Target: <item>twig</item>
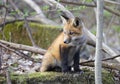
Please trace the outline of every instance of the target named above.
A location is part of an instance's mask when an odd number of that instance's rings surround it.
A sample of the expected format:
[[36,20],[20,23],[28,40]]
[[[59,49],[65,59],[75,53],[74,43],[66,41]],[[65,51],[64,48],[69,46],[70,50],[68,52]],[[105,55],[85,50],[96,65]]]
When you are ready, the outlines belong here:
[[[38,23],[41,25],[44,25],[49,27],[50,26],[51,27],[52,26],[61,28],[61,26],[59,25],[45,24],[41,24],[42,23],[40,21],[35,18],[27,18],[28,23],[29,22],[33,22]],[[25,20],[22,18],[20,18],[12,20],[8,18],[8,20],[9,20],[11,21],[6,21],[5,23],[6,25],[12,23],[23,21]],[[1,27],[5,24],[0,24],[0,28]]]
[[28,35],[31,41],[33,46],[36,46],[34,39],[33,39],[31,31],[28,23],[26,19],[27,18],[23,16],[25,15],[23,14],[13,2],[12,0],[9,0],[10,4],[13,6],[14,10],[18,11],[20,12],[16,12],[21,16],[24,17],[24,19],[25,24]]
[[[38,5],[32,0],[21,0],[27,3],[32,9],[36,11],[37,15],[38,16],[33,17],[40,22],[44,23],[45,24],[49,24],[58,26],[56,25],[59,25],[55,22],[47,18],[46,17],[41,9],[39,5]],[[47,0],[43,0],[45,1]]]
[[[4,22],[6,23],[1,23],[0,26],[1,27],[5,26],[3,25],[6,24],[7,25],[8,24],[20,21],[24,21],[24,19],[23,18],[19,18],[14,20],[8,21]],[[41,23],[33,18],[31,19],[32,18],[27,18],[28,21],[32,22],[36,22]],[[8,20],[9,20],[9,19],[8,18]]]
[[[110,30],[112,23],[114,20],[116,16],[114,15],[112,15],[112,17],[107,27],[106,36],[110,31]],[[115,9],[116,9],[120,6],[116,6]]]
[[6,72],[6,74],[7,84],[13,84],[11,82],[10,73],[7,69]]
[[65,1],[61,0],[63,1],[60,0],[61,3],[71,4],[72,5],[83,6],[92,7],[96,7],[96,5],[85,3],[80,3],[72,2],[68,1],[70,2],[63,0]]
[[[65,1],[59,1],[62,3],[70,4],[79,6],[83,6],[92,7],[96,7],[96,5],[84,3],[78,3]],[[111,13],[115,14],[116,16],[120,16],[120,13],[117,12],[105,6],[104,5],[104,9]]]
[[0,30],[2,33],[3,39],[6,39],[4,34],[3,30],[5,26],[6,19],[7,13],[7,7],[5,5],[6,5],[6,1],[4,4],[4,8],[6,10],[2,10],[6,12],[2,12],[5,13],[3,15],[4,17],[2,23],[3,25],[1,30]]
[[3,53],[2,52],[2,47],[0,47],[0,72],[1,72],[2,60]]
[[111,13],[113,13],[115,15],[120,17],[120,13],[112,10],[113,9],[107,8],[109,7],[104,7],[104,9]]
[[32,36],[32,31],[31,33],[30,27],[26,18],[24,18],[25,26],[29,37],[31,41],[33,46],[36,47],[38,46],[36,45],[34,40]]
[[[102,67],[105,68],[112,69],[120,71],[120,64],[114,63],[102,62]],[[88,63],[83,63],[79,65],[86,66],[94,67],[94,63],[92,62]]]
[[8,9],[5,5],[0,5],[0,8],[3,8]]
[[35,60],[29,56],[28,56],[25,54],[21,52],[19,52],[16,50],[12,49],[1,43],[0,42],[0,46],[10,51],[11,51],[24,58],[30,60],[34,62],[35,62],[37,61],[33,61]]
[[68,10],[66,10],[66,8],[62,5],[56,1],[54,0],[43,0],[44,2],[59,9],[67,15],[68,17],[73,18],[74,18],[73,14]]
[[[120,53],[119,55],[107,58],[103,59],[102,61],[112,60],[118,57],[120,57]],[[89,60],[87,61],[79,63],[81,64],[93,62],[96,60]]]
[[110,0],[104,0],[104,1],[109,3],[112,4],[116,5],[120,5],[120,3],[118,2],[117,2]]

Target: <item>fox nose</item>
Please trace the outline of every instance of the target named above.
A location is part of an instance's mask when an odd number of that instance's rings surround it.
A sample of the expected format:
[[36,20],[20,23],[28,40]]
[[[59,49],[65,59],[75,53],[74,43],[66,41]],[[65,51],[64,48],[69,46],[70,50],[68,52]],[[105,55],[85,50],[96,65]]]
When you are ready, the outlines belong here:
[[67,44],[70,42],[66,40],[63,42]]

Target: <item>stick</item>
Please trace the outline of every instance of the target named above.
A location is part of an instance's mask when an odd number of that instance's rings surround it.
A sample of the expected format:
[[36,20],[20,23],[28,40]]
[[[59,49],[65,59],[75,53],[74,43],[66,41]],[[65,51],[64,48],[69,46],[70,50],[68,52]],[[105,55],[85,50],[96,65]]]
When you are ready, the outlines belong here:
[[33,58],[30,57],[23,53],[16,50],[12,49],[1,43],[0,42],[0,46],[1,46],[6,49],[15,53],[20,56],[24,58],[32,61],[35,62]]
[[[118,57],[120,57],[120,53],[119,55],[107,58],[103,59],[102,61],[112,60]],[[81,64],[93,62],[96,60],[89,60],[87,61],[79,63]]]
[[[103,68],[113,69],[118,70],[120,70],[120,64],[114,63],[103,62],[102,65]],[[79,65],[86,66],[94,67],[94,62],[89,62],[91,63],[81,63],[83,64],[79,63],[81,64]]]
[[46,50],[39,48],[25,45],[14,43],[9,42],[2,40],[0,40],[0,43],[5,44],[5,45],[10,47],[13,48],[17,49],[24,50],[32,52],[42,54],[40,55],[44,55],[46,51]]

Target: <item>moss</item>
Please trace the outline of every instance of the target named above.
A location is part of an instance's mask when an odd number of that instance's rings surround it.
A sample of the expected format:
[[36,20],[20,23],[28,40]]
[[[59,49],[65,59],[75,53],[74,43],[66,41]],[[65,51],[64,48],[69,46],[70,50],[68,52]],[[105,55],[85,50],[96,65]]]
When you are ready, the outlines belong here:
[[5,80],[6,81],[4,76],[1,76],[0,74],[0,84],[5,84]]
[[[25,74],[21,75],[15,74],[11,74],[11,76],[12,84],[95,84],[94,79],[94,72],[88,71],[85,72],[85,73],[81,75],[79,74],[67,74],[69,73],[64,74],[59,72],[42,72],[44,73],[38,72],[30,74]],[[103,78],[103,84],[114,84],[113,75],[111,73],[107,72],[103,72],[102,74]],[[5,84],[5,81],[3,82],[4,81],[0,81],[0,84]],[[5,78],[3,79],[5,80]]]
[[16,67],[18,67],[19,64],[17,62],[13,64],[11,64],[11,66]]
[[112,27],[115,31],[116,32],[120,33],[120,26],[114,26]]
[[104,16],[107,17],[111,17],[112,14],[105,10],[104,11]]
[[[31,22],[29,22],[29,24],[31,28],[33,39],[34,39],[36,44],[41,47],[43,48],[47,48],[52,42],[60,32],[60,27],[58,26],[45,25],[37,23]],[[15,23],[8,24],[6,25],[3,31],[5,38],[3,39],[7,39],[5,40],[9,41],[22,44],[28,45],[32,45],[27,33],[26,28],[24,26],[24,22],[13,22]],[[2,39],[2,34],[0,34],[0,39]]]
[[93,29],[91,30],[92,34],[96,35],[96,31],[97,30]]
[[115,84],[114,78],[113,74],[109,73],[104,74],[103,72],[102,76],[103,74],[103,83],[106,84]]

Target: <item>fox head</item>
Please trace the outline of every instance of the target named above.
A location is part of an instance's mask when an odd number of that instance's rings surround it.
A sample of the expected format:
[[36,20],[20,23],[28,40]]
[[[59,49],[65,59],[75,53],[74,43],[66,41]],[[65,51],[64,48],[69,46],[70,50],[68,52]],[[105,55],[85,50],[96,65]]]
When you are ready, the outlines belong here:
[[80,18],[77,17],[73,18],[69,18],[63,15],[61,17],[64,27],[63,25],[64,40],[64,43],[67,44],[71,44],[75,45],[80,44],[81,40],[82,36],[81,38],[83,32],[82,31],[83,27],[82,22],[80,19]]

